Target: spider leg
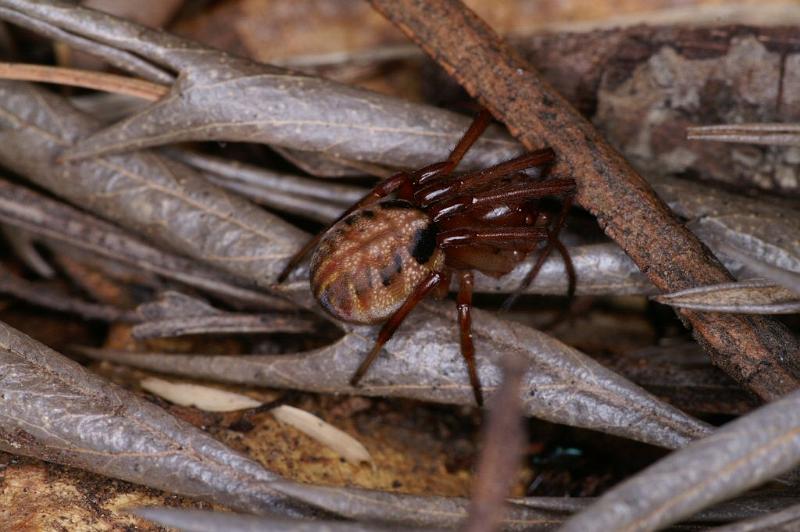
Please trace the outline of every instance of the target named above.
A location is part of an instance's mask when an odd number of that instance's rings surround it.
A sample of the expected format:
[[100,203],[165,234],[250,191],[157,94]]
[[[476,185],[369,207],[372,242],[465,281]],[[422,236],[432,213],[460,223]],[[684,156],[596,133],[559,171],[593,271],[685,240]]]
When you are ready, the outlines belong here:
[[567,250],[563,244],[559,239],[558,236],[565,223],[567,215],[572,204],[572,198],[568,197],[563,200],[559,215],[552,229],[548,229],[547,240],[547,244],[538,256],[537,261],[514,292],[503,302],[501,309],[505,311],[510,309],[513,304],[529,285],[538,274],[542,267],[545,261],[555,248],[558,251],[564,261],[568,279],[568,289],[567,293],[569,300],[573,297],[575,292],[576,278],[574,266]]
[[462,355],[466,363],[470,382],[473,390],[474,396],[478,406],[483,406],[483,396],[480,381],[478,376],[475,358],[475,352],[471,329],[471,306],[473,286],[473,276],[471,270],[460,271],[460,277],[459,290],[457,298],[457,306],[460,336],[460,345]]
[[558,178],[535,183],[523,182],[516,182],[509,185],[492,190],[488,190],[471,195],[465,195],[450,199],[441,201],[431,206],[428,211],[433,221],[436,222],[456,214],[493,204],[517,204],[526,201],[554,195],[573,193],[576,183],[571,179]]
[[545,229],[527,226],[520,227],[503,227],[488,229],[483,227],[475,228],[460,228],[443,231],[437,236],[437,244],[443,248],[476,244],[484,244],[501,249],[517,249],[520,244],[527,244],[547,238],[549,232]]
[[372,349],[356,370],[350,381],[351,386],[356,386],[360,380],[377,357],[385,343],[392,337],[394,333],[412,309],[433,289],[441,282],[444,276],[439,272],[432,272],[428,277],[419,284],[415,290],[393,315],[386,322],[381,329],[374,345]]
[[435,172],[430,172],[417,176],[414,183],[417,187],[431,180],[449,175],[459,164],[467,152],[474,144],[490,124],[492,118],[490,113],[484,108],[475,118],[467,130],[453,149],[447,159],[441,164],[441,168]]
[[520,172],[526,169],[536,167],[542,167],[552,162],[556,156],[551,148],[545,148],[540,150],[526,153],[510,160],[482,170],[464,174],[454,179],[437,178],[415,192],[414,197],[415,201],[424,208],[445,195],[461,194],[478,186],[485,185],[497,179]]
[[[382,181],[363,197],[349,208],[332,223],[331,226],[338,222],[356,210],[371,204],[393,192],[411,180],[411,176],[405,172],[401,172]],[[326,231],[321,231],[309,240],[305,244],[298,252],[293,255],[278,277],[278,282],[282,283],[288,276],[300,263],[317,245]]]

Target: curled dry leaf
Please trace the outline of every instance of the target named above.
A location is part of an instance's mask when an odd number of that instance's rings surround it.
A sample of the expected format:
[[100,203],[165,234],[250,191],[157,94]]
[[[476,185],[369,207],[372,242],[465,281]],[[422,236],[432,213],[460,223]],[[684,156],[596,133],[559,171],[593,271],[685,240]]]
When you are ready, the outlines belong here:
[[367,449],[357,440],[345,432],[333,426],[316,416],[299,408],[286,405],[281,405],[269,411],[278,420],[291,426],[328,447],[350,462],[356,464],[371,461],[371,457]]
[[283,313],[263,314],[251,314],[227,312],[216,308],[204,301],[175,291],[168,291],[161,294],[158,300],[140,305],[136,310],[143,321],[132,328],[132,336],[139,339],[178,336],[194,334],[218,334],[233,333],[244,334],[281,332],[288,333],[307,333],[315,331],[317,322],[308,317]]
[[[468,499],[455,497],[422,496],[363,489],[307,485],[284,481],[273,482],[273,487],[298,500],[324,511],[359,521],[378,521],[394,523],[400,526],[455,528],[463,524],[467,517]],[[595,502],[597,498],[577,497],[528,497],[509,500],[503,527],[507,530],[529,530],[552,529],[560,525],[574,513],[580,512]],[[692,516],[690,522],[694,525],[710,525],[763,516],[797,503],[798,497],[782,493],[767,493],[742,497],[715,505]]]
[[[407,397],[436,402],[472,405],[474,400],[460,351],[451,305],[425,302],[412,313],[367,374],[358,388],[351,387],[348,382],[360,361],[360,354],[368,351],[374,340],[375,328],[348,326],[348,333],[333,344],[307,353],[273,356],[236,356],[143,354],[82,349],[86,355],[174,374],[256,385],[287,388],[327,393],[356,393],[370,395]],[[708,433],[709,427],[671,407],[574,349],[542,333],[520,324],[500,320],[490,313],[476,310],[473,315],[473,329],[479,374],[487,397],[492,395],[499,382],[498,359],[503,354],[512,354],[521,358],[528,368],[523,379],[523,409],[525,414],[560,423],[594,429],[670,448],[679,447]]]
[[674,179],[660,178],[653,183],[657,192],[676,213],[689,220],[688,225],[702,240],[719,254],[733,262],[737,262],[758,275],[765,277],[796,291],[800,290],[800,240],[796,239],[800,231],[800,212],[796,204],[775,199],[766,200],[742,196],[697,183]]
[[140,381],[140,386],[145,390],[165,399],[170,402],[183,406],[193,406],[202,410],[213,412],[226,412],[260,407],[262,403],[244,395],[197,384],[172,382],[154,377],[148,377]]
[[260,204],[283,211],[303,216],[326,223],[334,221],[348,207],[363,197],[368,192],[365,188],[339,184],[331,181],[326,182],[288,174],[280,173],[233,161],[183,150],[170,150],[169,155],[207,174],[207,178],[222,187],[239,193]]
[[11,226],[29,231],[31,235],[73,247],[187,284],[215,294],[260,307],[283,309],[295,308],[286,302],[249,288],[239,286],[242,282],[220,272],[187,259],[158,249],[125,231],[65,204],[51,199],[24,187],[0,179],[0,220]]
[[[324,511],[359,521],[377,521],[393,523],[407,527],[438,527],[451,529],[463,525],[466,518],[469,501],[465,498],[409,495],[397,493],[353,488],[340,488],[306,485],[283,481],[273,483],[273,487],[289,496]],[[542,510],[511,504],[505,516],[504,526],[508,530],[526,530],[555,527],[562,522],[567,514],[562,511]]]
[[679,521],[708,506],[758,485],[787,471],[800,463],[800,392],[794,392],[788,396],[769,404],[722,427],[706,438],[695,442],[663,459],[609,491],[594,504],[567,522],[562,530],[586,532],[612,530],[654,530]]
[[[163,507],[132,509],[134,514],[164,526],[185,531],[198,532],[217,532],[221,530],[228,532],[255,532],[259,531],[282,532],[389,532],[397,529],[384,527],[379,525],[337,521],[292,519],[273,517],[246,515],[227,512],[217,512],[197,510],[187,510]],[[404,529],[413,532],[420,529]]]
[[0,106],[4,111],[0,117],[0,162],[50,191],[165,245],[169,249],[197,258],[245,278],[267,285],[277,276],[286,260],[306,237],[304,233],[289,224],[267,214],[251,203],[208,183],[183,164],[145,152],[93,159],[78,163],[51,164],[64,149],[96,127],[94,121],[73,108],[62,98],[32,86],[17,82],[0,82]]
[[[70,157],[75,158],[192,140],[220,140],[258,142],[302,150],[309,150],[356,161],[369,161],[396,167],[418,167],[420,161],[436,161],[444,159],[468,125],[469,119],[447,111],[394,98],[234,57],[183,39],[110,16],[62,2],[41,3],[30,0],[3,0],[0,4],[0,17],[48,35],[66,32],[79,35],[84,41],[71,43],[74,47],[100,55],[110,46],[118,53],[133,54],[180,74],[170,94],[146,110],[67,149]],[[465,168],[490,165],[520,152],[519,144],[498,128],[493,128],[464,159]]]
[[51,286],[46,286],[32,282],[11,273],[4,266],[0,265],[0,293],[9,295],[32,304],[53,310],[76,314],[88,319],[108,321],[133,321],[137,319],[135,313],[109,305],[100,304],[73,297],[56,290]]
[[725,283],[680,291],[653,297],[658,302],[677,307],[716,312],[727,312],[761,314],[777,314],[796,313],[800,312],[800,294],[767,281],[759,280],[752,280],[734,283]]
[[0,375],[0,449],[16,454],[25,455],[85,469],[100,474],[257,513],[272,512],[298,514],[302,509],[268,486],[279,478],[251,460],[230,449],[203,432],[175,418],[160,408],[89,372],[79,365],[0,322],[0,363],[4,369]]

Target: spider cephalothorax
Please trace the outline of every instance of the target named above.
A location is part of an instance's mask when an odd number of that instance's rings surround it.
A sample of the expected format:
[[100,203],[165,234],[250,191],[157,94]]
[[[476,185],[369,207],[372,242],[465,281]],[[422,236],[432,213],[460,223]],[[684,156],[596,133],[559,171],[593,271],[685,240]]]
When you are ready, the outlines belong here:
[[[340,320],[356,323],[385,323],[372,350],[359,367],[350,382],[355,385],[411,309],[436,287],[447,288],[454,273],[459,277],[458,314],[461,336],[461,346],[477,402],[482,405],[482,395],[475,365],[470,323],[473,269],[498,278],[507,273],[545,241],[538,260],[525,279],[523,286],[533,279],[547,255],[555,248],[569,261],[568,255],[557,238],[570,202],[566,198],[560,215],[553,221],[540,211],[538,201],[545,196],[558,195],[570,198],[575,185],[572,179],[542,179],[555,154],[548,148],[528,153],[481,171],[452,175],[461,158],[489,124],[489,113],[481,112],[447,159],[413,172],[401,172],[383,181],[351,208],[325,232],[310,241],[289,263],[279,279],[284,279],[306,254],[315,247],[310,270],[312,291],[325,310]],[[393,193],[396,199],[381,199]]]

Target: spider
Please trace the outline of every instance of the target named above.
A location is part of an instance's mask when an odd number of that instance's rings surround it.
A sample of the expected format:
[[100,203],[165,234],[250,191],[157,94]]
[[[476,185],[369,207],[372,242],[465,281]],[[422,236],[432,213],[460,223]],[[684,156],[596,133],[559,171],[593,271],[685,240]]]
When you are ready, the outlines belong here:
[[[558,237],[574,194],[575,183],[572,179],[558,178],[542,180],[555,157],[551,148],[533,151],[485,169],[457,175],[453,172],[465,154],[490,124],[491,116],[482,110],[445,160],[411,172],[400,172],[386,179],[351,207],[325,231],[309,241],[289,262],[279,277],[281,283],[309,252],[314,249],[310,267],[310,283],[313,294],[327,312],[341,321],[364,324],[385,322],[372,349],[355,372],[350,382],[355,387],[412,308],[433,291],[443,298],[447,293],[452,275],[458,276],[457,312],[460,331],[460,345],[476,402],[482,406],[483,398],[475,362],[471,326],[471,305],[473,286],[473,269],[498,278],[508,273],[546,240],[536,262],[508,303],[530,283],[554,248],[561,254],[567,266],[570,296],[574,290],[575,277],[569,255]],[[539,199],[554,195],[564,197],[560,214],[553,219],[540,208]]]

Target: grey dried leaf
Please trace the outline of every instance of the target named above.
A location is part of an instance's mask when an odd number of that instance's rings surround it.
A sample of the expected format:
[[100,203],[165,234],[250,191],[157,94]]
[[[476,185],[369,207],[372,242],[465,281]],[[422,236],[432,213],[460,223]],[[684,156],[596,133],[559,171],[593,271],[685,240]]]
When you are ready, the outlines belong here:
[[651,298],[661,303],[677,307],[716,312],[725,312],[763,314],[784,314],[800,312],[800,294],[764,280],[751,280],[739,282],[711,285],[655,296]]
[[100,474],[257,513],[308,514],[268,485],[279,478],[253,461],[228,448],[207,434],[172,416],[160,408],[89,372],[80,365],[0,322],[0,364],[4,368],[0,376],[0,448],[6,451],[81,468]]
[[710,505],[733,496],[788,471],[800,463],[800,392],[795,392],[786,397],[762,407],[722,427],[709,436],[671,454],[608,492],[594,504],[567,522],[561,530],[586,532],[612,530],[654,530],[679,521]]
[[[451,305],[425,302],[415,309],[357,388],[350,387],[349,380],[360,361],[360,354],[368,351],[374,341],[375,327],[347,326],[347,334],[331,345],[306,353],[272,356],[195,356],[114,352],[87,349],[81,350],[87,355],[168,373],[239,383],[330,393],[355,393],[369,395],[407,397],[435,402],[472,405],[474,401],[461,354]],[[598,430],[666,447],[676,448],[708,433],[709,427],[671,407],[577,351],[546,335],[523,325],[500,320],[490,313],[476,310],[472,318],[479,374],[487,398],[493,394],[499,382],[498,360],[505,354],[515,354],[529,366],[523,381],[523,404],[526,415],[561,423]]]
[[796,532],[800,526],[800,505],[794,505],[780,511],[728,525],[714,528],[710,531],[717,532],[756,532],[760,531],[781,532]]
[[708,140],[713,141],[758,144],[763,145],[800,146],[800,124],[782,123],[745,123],[740,124],[726,124],[703,126],[687,127],[687,140]]
[[[741,271],[744,265],[759,276],[767,277],[791,289],[800,290],[800,240],[796,239],[800,231],[800,211],[795,204],[774,199],[768,201],[742,196],[704,185],[676,179],[659,178],[653,181],[654,188],[665,202],[679,215],[689,220],[688,226],[711,248],[739,265],[732,271],[739,279],[748,277]],[[752,268],[759,263],[762,268]]]
[[269,286],[306,235],[293,226],[269,215],[251,203],[208,183],[183,164],[145,152],[93,159],[71,164],[52,164],[62,151],[93,128],[95,122],[73,108],[62,98],[29,85],[13,82],[0,82],[0,106],[4,111],[0,119],[0,162],[54,193],[165,245],[169,249],[197,258],[242,277]]
[[[457,497],[420,496],[399,493],[353,488],[308,485],[285,481],[273,482],[273,487],[300,501],[324,511],[358,521],[380,521],[404,526],[454,528],[461,526],[467,517],[468,499]],[[509,504],[504,523],[504,530],[545,530],[554,529],[565,521],[574,513],[580,512],[595,502],[597,498],[575,497],[529,497],[508,500]],[[763,516],[797,503],[798,498],[784,493],[766,493],[741,497],[715,505],[692,516],[685,524],[702,525],[716,524]]]
[[[429,527],[451,529],[463,525],[467,517],[468,499],[455,497],[421,496],[354,488],[319,486],[280,481],[272,484],[274,488],[297,500],[327,512],[358,521],[378,521],[406,527]],[[563,522],[567,514],[559,511],[542,510],[511,504],[505,516],[504,526],[506,530],[536,530],[553,528]]]
[[365,171],[349,166],[321,153],[311,151],[295,150],[287,148],[273,147],[274,150],[287,160],[308,174],[320,177],[334,178],[339,177],[346,177],[363,176]]
[[400,530],[396,528],[370,524],[336,521],[293,519],[218,512],[161,507],[131,509],[134,514],[161,525],[187,532],[217,532],[221,530],[228,532],[344,532],[386,532]]
[[309,317],[282,313],[262,314],[235,313],[220,310],[202,300],[174,291],[166,291],[158,300],[140,305],[137,309],[137,314],[143,321],[133,327],[131,332],[134,338],[141,339],[182,336],[196,334],[249,334],[282,332],[287,333],[310,333],[316,331],[318,323]]
[[[294,149],[318,152],[340,158],[377,163],[394,167],[415,167],[444,159],[468,125],[470,119],[447,111],[398,99],[230,56],[221,52],[111,16],[61,2],[40,3],[33,0],[1,0],[0,17],[38,32],[43,23],[54,30],[67,31],[87,40],[86,49],[98,43],[145,58],[155,64],[180,73],[170,94],[147,109],[66,149],[69,157],[78,158],[192,140],[217,140],[259,142]],[[507,159],[520,152],[519,144],[500,128],[492,127],[464,159],[464,168],[486,166]]]
[[329,203],[338,204],[345,208],[359,200],[369,191],[365,188],[341,184],[330,181],[323,181],[274,171],[239,162],[190,151],[173,149],[166,152],[171,156],[198,170],[210,173],[228,180],[257,187],[267,192],[273,192],[304,196],[319,199]]
[[230,276],[182,257],[159,250],[127,232],[99,219],[60,202],[51,199],[24,187],[0,179],[0,220],[13,227],[23,229],[38,237],[63,244],[181,282],[212,293],[260,307],[282,309],[295,308],[287,302],[243,286]]
[[719,369],[713,366],[699,344],[692,342],[683,342],[679,344],[654,346],[603,362],[612,369],[661,398],[665,399],[671,404],[688,412],[739,415],[749,412],[759,404],[754,398],[732,379]]
[[0,293],[6,294],[34,305],[53,310],[75,314],[87,319],[107,321],[136,321],[137,317],[134,312],[108,305],[95,303],[67,295],[57,290],[53,290],[53,286],[43,286],[39,283],[30,282],[8,271],[4,266],[0,265]]
[[345,209],[360,199],[368,191],[361,188],[270,171],[246,164],[182,150],[168,150],[169,155],[204,173],[206,179],[219,186],[244,196],[257,203],[280,211],[298,215],[327,224],[336,220]]

